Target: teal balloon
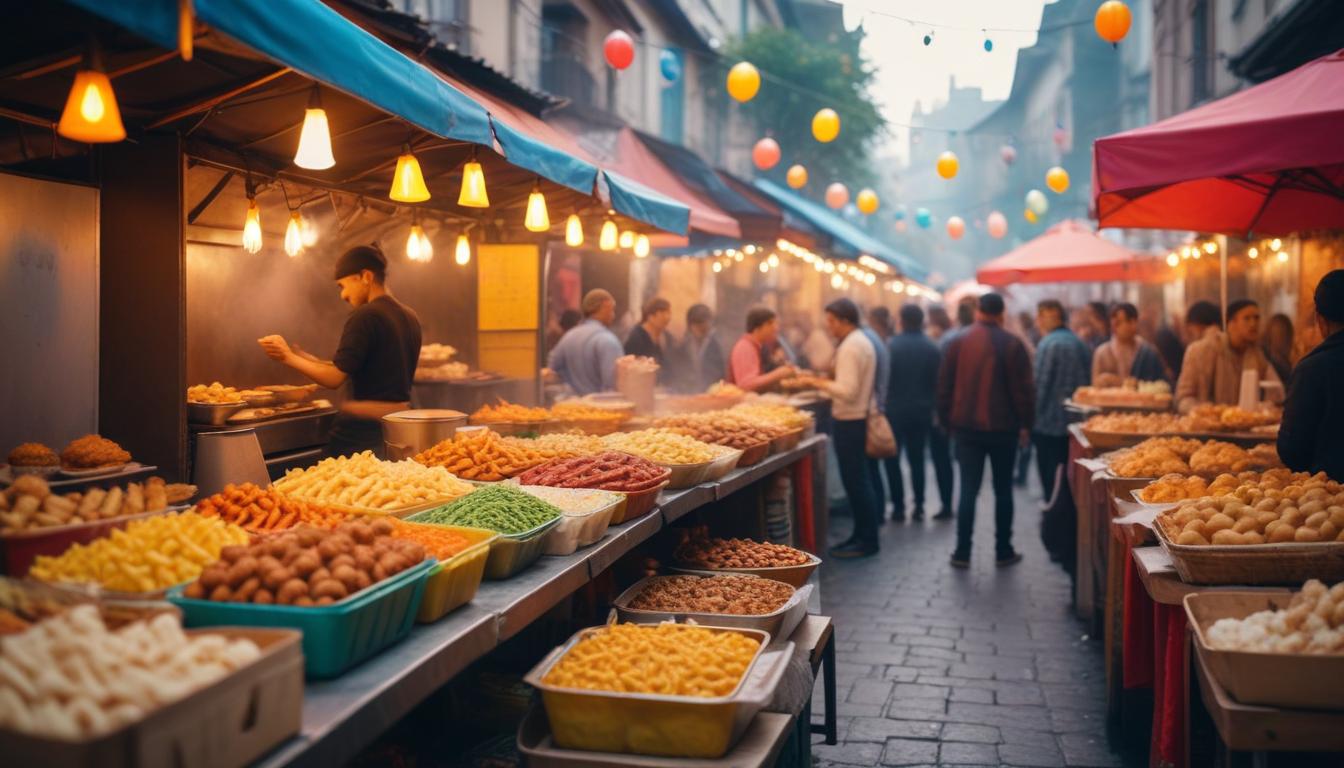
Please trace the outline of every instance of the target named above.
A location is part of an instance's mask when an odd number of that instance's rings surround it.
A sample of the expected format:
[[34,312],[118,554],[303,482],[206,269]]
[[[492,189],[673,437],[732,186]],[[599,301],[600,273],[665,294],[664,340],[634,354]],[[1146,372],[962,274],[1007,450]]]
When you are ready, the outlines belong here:
[[983,47],[986,52],[992,52],[993,48],[993,41],[988,38],[984,40]]
[[915,221],[920,228],[927,229],[932,225],[932,217],[930,211],[926,208],[922,208],[917,209],[915,216]]
[[675,82],[681,77],[682,71],[682,65],[680,57],[676,51],[665,49],[660,53],[659,60],[659,65],[662,76],[667,82]]
[[894,213],[894,217],[896,221],[901,221],[905,219],[907,215],[907,211],[905,206],[901,205],[896,208]]

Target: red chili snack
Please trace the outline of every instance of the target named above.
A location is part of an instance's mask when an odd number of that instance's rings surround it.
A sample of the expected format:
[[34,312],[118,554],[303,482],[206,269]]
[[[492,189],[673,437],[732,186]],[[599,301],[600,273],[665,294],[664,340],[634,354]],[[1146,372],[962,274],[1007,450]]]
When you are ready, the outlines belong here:
[[638,457],[618,452],[606,452],[598,455],[556,459],[526,471],[517,478],[523,485],[541,485],[555,487],[592,489],[631,493],[650,489],[665,481],[670,473],[668,469]]

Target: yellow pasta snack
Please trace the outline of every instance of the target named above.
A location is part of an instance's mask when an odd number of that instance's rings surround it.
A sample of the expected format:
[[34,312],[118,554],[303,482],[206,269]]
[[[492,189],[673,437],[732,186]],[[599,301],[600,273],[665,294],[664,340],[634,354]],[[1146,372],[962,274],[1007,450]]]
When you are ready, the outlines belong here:
[[759,649],[759,642],[755,639],[732,631],[715,631],[692,625],[663,624],[655,625],[618,624],[605,627],[577,643],[544,675],[543,682],[560,687],[605,691],[713,698],[727,696],[735,690]]
[[606,449],[628,453],[657,463],[668,464],[697,464],[713,460],[722,454],[719,448],[668,429],[652,428],[632,432],[614,433],[603,437],[602,442]]
[[369,450],[352,455],[325,459],[310,467],[290,470],[273,487],[288,497],[318,504],[386,510],[394,510],[431,502],[448,502],[467,494],[475,488],[440,467],[428,467],[410,460],[392,462],[379,460]]

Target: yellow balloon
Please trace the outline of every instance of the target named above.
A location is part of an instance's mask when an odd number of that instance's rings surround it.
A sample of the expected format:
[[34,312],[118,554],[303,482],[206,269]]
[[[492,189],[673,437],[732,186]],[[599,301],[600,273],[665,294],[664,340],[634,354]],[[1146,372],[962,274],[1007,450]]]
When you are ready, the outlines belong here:
[[789,168],[786,174],[786,180],[789,186],[794,189],[799,189],[806,185],[808,178],[808,173],[805,167],[799,164],[795,164]]
[[1030,209],[1026,209],[1024,212],[1024,217],[1029,223],[1036,224],[1039,219],[1036,213]]
[[938,175],[945,179],[951,179],[957,175],[959,167],[959,161],[955,153],[949,151],[945,151],[938,156],[936,167]]
[[751,63],[743,61],[736,64],[729,71],[726,84],[729,94],[736,100],[740,102],[746,102],[750,100],[758,93],[761,83],[761,78],[758,70]]
[[856,198],[856,206],[862,214],[869,215],[878,210],[880,202],[878,195],[873,190],[865,188],[859,192]]
[[1069,175],[1066,170],[1058,166],[1054,166],[1049,169],[1046,174],[1045,179],[1047,187],[1058,194],[1062,194],[1069,188],[1070,182]]
[[832,109],[825,108],[818,111],[814,116],[812,122],[812,132],[816,140],[823,143],[827,143],[834,140],[839,134],[841,126],[839,115]]

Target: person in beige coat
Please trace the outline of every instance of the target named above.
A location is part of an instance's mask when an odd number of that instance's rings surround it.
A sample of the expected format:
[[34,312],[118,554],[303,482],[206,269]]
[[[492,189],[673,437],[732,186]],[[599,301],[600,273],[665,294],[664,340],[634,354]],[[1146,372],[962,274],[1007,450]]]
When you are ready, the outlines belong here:
[[1261,313],[1255,301],[1239,300],[1229,304],[1226,332],[1210,331],[1187,348],[1175,392],[1175,399],[1182,414],[1203,403],[1235,405],[1239,402],[1243,370],[1257,370],[1261,382],[1275,382],[1281,386],[1267,389],[1265,396],[1270,402],[1281,403],[1283,396],[1282,382],[1259,348]]

